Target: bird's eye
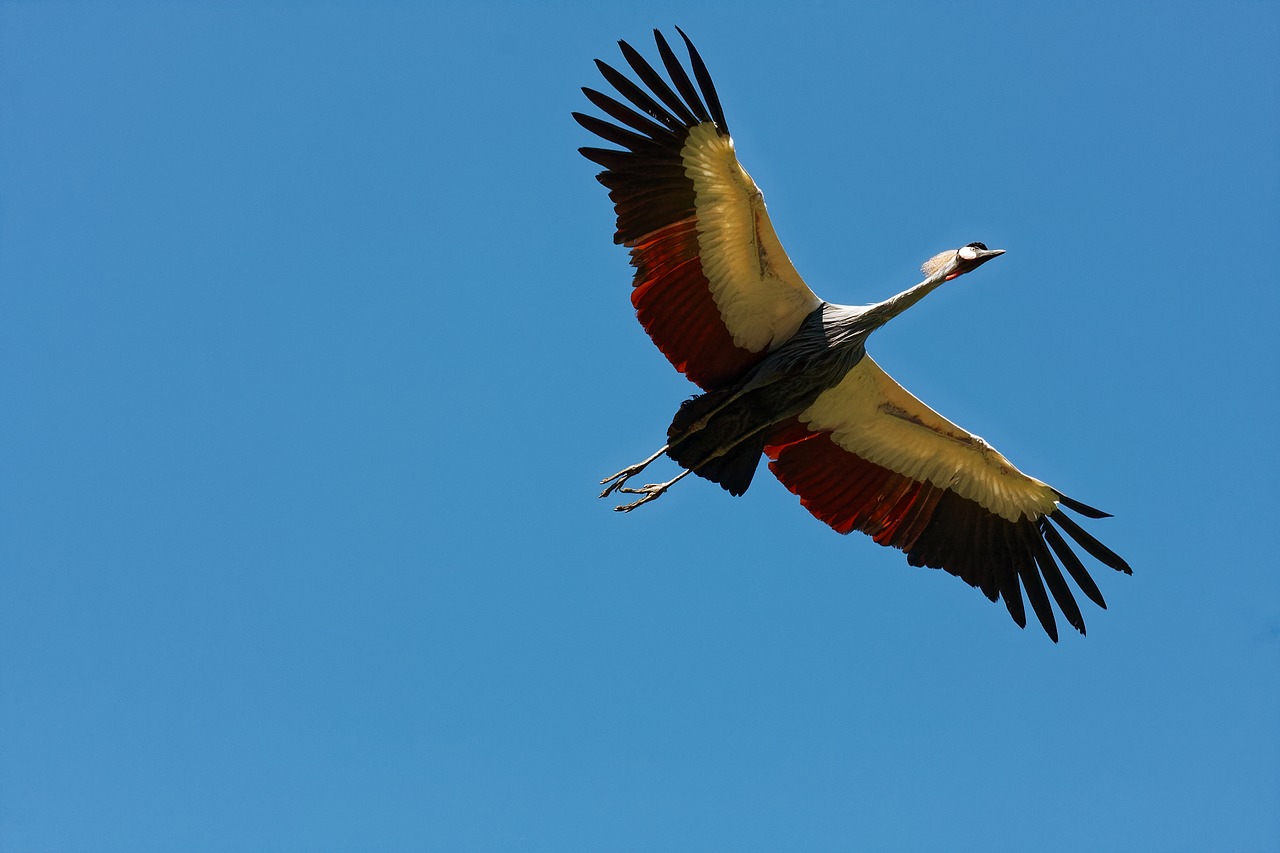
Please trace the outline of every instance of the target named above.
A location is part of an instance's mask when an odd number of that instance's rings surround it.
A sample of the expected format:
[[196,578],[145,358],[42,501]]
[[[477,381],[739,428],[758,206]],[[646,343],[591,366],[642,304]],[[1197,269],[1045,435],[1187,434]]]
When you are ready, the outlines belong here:
[[966,246],[984,251],[988,251],[988,247],[984,243],[978,242],[972,242]]

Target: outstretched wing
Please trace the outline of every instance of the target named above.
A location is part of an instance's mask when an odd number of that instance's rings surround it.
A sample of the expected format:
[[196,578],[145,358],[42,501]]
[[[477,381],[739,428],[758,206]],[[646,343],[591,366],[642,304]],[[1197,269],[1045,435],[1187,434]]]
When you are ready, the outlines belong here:
[[821,394],[807,410],[784,424],[766,445],[771,470],[813,515],[842,534],[859,529],[880,544],[902,549],[911,565],[944,569],[981,589],[992,602],[1001,597],[1018,626],[1026,625],[1022,589],[1049,637],[1057,641],[1056,623],[1046,587],[1070,625],[1085,633],[1083,616],[1053,556],[1057,556],[1082,592],[1101,607],[1107,606],[1097,586],[1056,526],[1101,563],[1123,572],[1132,573],[1125,561],[1078,526],[1059,507],[1064,506],[1094,519],[1106,514],[1064,496],[1041,481],[1027,476],[980,438],[946,420],[901,387],[867,356],[838,385]]
[[578,113],[573,116],[584,128],[625,150],[582,148],[581,153],[606,169],[596,177],[609,189],[617,216],[615,242],[629,247],[635,272],[632,300],[643,327],[674,366],[706,390],[726,386],[761,359],[770,348],[791,338],[806,315],[821,304],[797,273],[775,235],[759,189],[738,162],[716,91],[702,59],[682,30],[696,86],[660,32],[653,31],[670,84],[628,43],[618,43],[630,68],[649,91],[598,59],[597,68],[628,104],[586,87],[582,92],[614,122]]

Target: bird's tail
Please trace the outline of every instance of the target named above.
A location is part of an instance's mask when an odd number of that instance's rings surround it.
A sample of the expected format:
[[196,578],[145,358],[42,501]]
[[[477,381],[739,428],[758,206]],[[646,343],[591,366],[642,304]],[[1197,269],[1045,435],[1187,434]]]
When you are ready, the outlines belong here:
[[752,480],[764,448],[765,430],[735,441],[744,431],[741,417],[736,417],[737,403],[726,406],[733,392],[729,390],[708,392],[685,401],[677,412],[668,430],[668,456],[685,468],[704,478],[719,484],[734,496],[744,494]]

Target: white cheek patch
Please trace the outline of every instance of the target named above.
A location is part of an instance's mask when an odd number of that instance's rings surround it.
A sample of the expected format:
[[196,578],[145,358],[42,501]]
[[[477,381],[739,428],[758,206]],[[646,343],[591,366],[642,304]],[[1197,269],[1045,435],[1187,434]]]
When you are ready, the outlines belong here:
[[959,257],[964,260],[969,261],[975,260],[977,256],[977,250],[971,246],[965,246],[959,250]]

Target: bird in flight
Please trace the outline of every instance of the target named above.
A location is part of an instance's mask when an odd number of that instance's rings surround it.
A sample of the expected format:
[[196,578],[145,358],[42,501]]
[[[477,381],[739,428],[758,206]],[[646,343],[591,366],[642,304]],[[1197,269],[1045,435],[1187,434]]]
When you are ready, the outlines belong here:
[[[616,492],[639,497],[615,509],[626,512],[656,499],[689,473],[711,480],[735,496],[745,493],[764,453],[772,472],[809,512],[842,534],[857,530],[904,552],[910,565],[944,569],[1004,604],[1019,627],[1026,625],[1023,592],[1046,633],[1056,642],[1058,635],[1050,594],[1070,626],[1085,634],[1085,622],[1058,562],[1086,596],[1105,610],[1104,597],[1066,537],[1102,564],[1128,574],[1128,564],[1069,517],[1063,508],[1093,519],[1109,516],[1023,473],[981,438],[943,418],[900,386],[865,353],[868,335],[942,285],[1004,254],[979,242],[936,254],[922,266],[923,281],[878,304],[854,307],[822,301],[803,281],[780,244],[757,186],[739,162],[719,98],[703,60],[680,28],[691,76],[660,31],[653,31],[665,78],[625,40],[618,45],[635,79],[597,59],[599,72],[624,100],[584,87],[585,97],[611,120],[574,112],[582,127],[618,148],[581,147],[582,155],[605,169],[596,177],[608,189],[617,217],[616,243],[627,246],[635,273],[631,301],[646,332],[672,365],[705,392],[682,403],[668,428],[666,444],[650,457],[603,480],[602,498]],[[684,470],[667,482],[632,487],[628,482],[664,453]]]

